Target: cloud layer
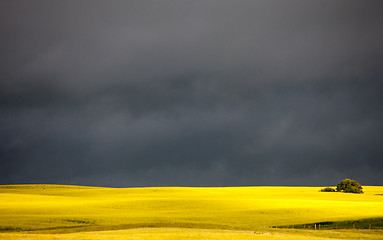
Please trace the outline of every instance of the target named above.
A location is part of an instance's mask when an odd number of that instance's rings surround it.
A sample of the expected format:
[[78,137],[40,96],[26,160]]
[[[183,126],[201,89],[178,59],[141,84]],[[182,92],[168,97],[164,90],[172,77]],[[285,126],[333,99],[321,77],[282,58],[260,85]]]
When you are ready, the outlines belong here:
[[0,77],[0,183],[55,183],[108,186],[220,186],[247,185],[333,185],[343,178],[354,178],[363,184],[378,185],[382,183],[383,133],[383,18],[381,1],[292,1],[80,1],[1,1],[0,6]]

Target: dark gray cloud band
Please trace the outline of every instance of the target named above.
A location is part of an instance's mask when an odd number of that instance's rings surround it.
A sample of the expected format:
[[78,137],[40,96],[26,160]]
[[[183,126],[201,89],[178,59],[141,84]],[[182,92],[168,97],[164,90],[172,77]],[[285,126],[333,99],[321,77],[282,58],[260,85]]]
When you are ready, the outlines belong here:
[[354,178],[363,184],[378,185],[382,183],[383,131],[383,18],[381,1],[234,1],[1,1],[0,20],[0,183],[55,183],[110,186],[176,186],[291,185],[321,185],[334,184],[344,177]]

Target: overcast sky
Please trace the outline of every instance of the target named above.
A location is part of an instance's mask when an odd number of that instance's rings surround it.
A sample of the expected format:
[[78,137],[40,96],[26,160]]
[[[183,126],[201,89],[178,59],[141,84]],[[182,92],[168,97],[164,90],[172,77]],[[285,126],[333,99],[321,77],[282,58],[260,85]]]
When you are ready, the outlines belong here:
[[302,1],[227,1],[219,0],[145,1],[1,0],[0,5],[0,184],[29,183],[51,183],[121,187],[140,186],[227,186],[250,185],[335,185],[344,178],[352,178],[364,185],[383,185],[383,1],[336,1],[330,0]]

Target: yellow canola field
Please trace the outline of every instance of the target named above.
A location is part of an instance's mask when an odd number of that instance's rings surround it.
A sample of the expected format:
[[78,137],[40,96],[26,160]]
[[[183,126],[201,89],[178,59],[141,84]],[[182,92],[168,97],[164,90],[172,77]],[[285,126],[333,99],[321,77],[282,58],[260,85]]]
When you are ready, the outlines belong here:
[[383,239],[382,231],[372,231],[352,230],[336,232],[326,231],[293,230],[270,229],[269,226],[301,224],[325,221],[334,221],[378,217],[383,217],[383,187],[368,186],[364,188],[365,194],[355,194],[319,192],[320,187],[262,187],[192,188],[182,187],[138,188],[110,188],[50,185],[2,185],[0,189],[0,231],[0,239],[22,239],[26,236],[31,239],[137,239],[254,239],[326,239],[329,234],[349,237],[362,234],[364,238]]

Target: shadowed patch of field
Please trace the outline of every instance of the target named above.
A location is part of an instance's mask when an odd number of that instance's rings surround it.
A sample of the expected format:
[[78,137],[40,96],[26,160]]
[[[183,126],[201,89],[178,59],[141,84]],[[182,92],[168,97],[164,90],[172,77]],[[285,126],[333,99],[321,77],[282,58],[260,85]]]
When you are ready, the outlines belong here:
[[276,226],[276,228],[285,228],[306,229],[319,229],[317,230],[323,229],[321,230],[327,229],[325,230],[332,229],[383,229],[383,218],[368,218],[366,219],[351,220],[343,221],[326,221],[322,222],[310,223],[294,225],[280,226]]

